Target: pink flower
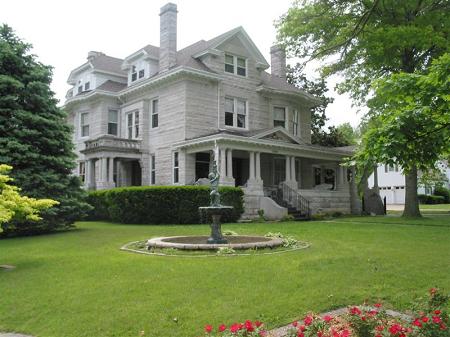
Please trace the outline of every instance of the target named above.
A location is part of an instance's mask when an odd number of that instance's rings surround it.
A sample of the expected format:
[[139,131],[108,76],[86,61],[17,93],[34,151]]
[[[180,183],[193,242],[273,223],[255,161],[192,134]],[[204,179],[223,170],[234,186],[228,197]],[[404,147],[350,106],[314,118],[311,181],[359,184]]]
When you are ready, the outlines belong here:
[[353,315],[361,315],[362,312],[361,311],[358,307],[354,306],[356,307],[353,307],[350,309],[350,313]]
[[432,319],[434,323],[438,324],[442,322],[441,318],[438,316],[433,316]]
[[259,327],[263,325],[263,323],[259,321],[255,321],[254,324],[255,326],[259,328]]
[[219,332],[222,332],[226,330],[226,326],[223,324],[221,324],[218,329]]
[[253,332],[254,330],[254,328],[252,322],[250,320],[246,320],[244,324],[245,329],[249,332]]
[[418,318],[416,318],[413,322],[412,324],[415,326],[419,327],[420,329],[422,326],[422,324]]
[[297,332],[297,337],[304,337],[304,333],[300,331]]
[[292,326],[297,327],[298,323],[298,321],[294,321],[292,324]]
[[205,325],[205,332],[207,333],[211,333],[213,328],[212,327],[212,326],[208,324],[209,325]]

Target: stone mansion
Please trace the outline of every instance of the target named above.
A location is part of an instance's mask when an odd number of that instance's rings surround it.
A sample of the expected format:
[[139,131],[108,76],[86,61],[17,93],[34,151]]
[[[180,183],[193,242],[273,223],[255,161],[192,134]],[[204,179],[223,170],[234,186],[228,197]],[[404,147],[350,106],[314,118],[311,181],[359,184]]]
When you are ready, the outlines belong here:
[[77,173],[88,189],[107,189],[119,186],[148,185],[189,185],[204,181],[210,169],[213,148],[218,145],[220,181],[222,185],[242,186],[245,193],[246,217],[255,216],[260,208],[270,218],[279,218],[294,210],[303,214],[326,211],[338,211],[349,214],[353,209],[354,190],[346,168],[339,164],[352,153],[348,148],[328,148],[311,144],[310,108],[319,103],[318,99],[286,82],[286,60],[284,51],[276,46],[271,48],[271,64],[269,64],[241,26],[207,41],[201,40],[181,50],[177,50],[177,5],[168,2],[160,11],[160,46],[147,45],[123,59],[108,56],[100,52],[88,52],[87,62],[70,72],[68,82],[72,87],[67,93],[65,105],[69,121],[74,127],[73,139],[78,157]]

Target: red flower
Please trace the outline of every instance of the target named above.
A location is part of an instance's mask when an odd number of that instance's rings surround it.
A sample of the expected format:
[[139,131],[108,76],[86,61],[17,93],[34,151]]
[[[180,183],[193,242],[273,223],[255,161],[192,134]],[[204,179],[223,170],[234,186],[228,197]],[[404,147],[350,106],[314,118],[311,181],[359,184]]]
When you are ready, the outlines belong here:
[[222,332],[226,330],[226,326],[223,324],[221,324],[218,329],[219,332]]
[[351,335],[349,330],[345,329],[341,332],[341,333],[340,337],[349,337]]
[[266,335],[266,331],[262,330],[260,331],[258,332],[260,333],[258,333],[260,337],[265,337]]
[[360,309],[359,308],[355,306],[356,307],[352,307],[350,310],[350,313],[353,315],[360,315],[362,313]]
[[429,320],[430,319],[426,316],[425,316],[421,318],[422,322],[427,323]]
[[303,331],[302,332],[306,330],[306,326],[305,325],[301,325],[299,328],[299,331]]
[[304,333],[300,331],[297,332],[297,337],[304,337]]
[[238,331],[242,328],[242,325],[239,323],[233,323],[235,324],[231,325],[230,330],[232,333],[236,333]]
[[446,330],[447,328],[445,324],[443,323],[441,323],[440,326],[440,330]]
[[211,333],[212,329],[213,329],[211,325],[207,324],[209,325],[205,325],[205,332],[207,333]]
[[298,321],[294,321],[292,324],[292,326],[297,327],[298,323]]
[[318,331],[317,334],[318,337],[322,337],[323,336],[323,332],[322,331]]
[[368,316],[374,316],[378,314],[378,311],[376,310],[371,310],[368,312]]
[[439,310],[435,310],[434,313],[436,315],[440,315],[441,313],[441,311]]
[[377,325],[375,329],[378,331],[383,331],[384,330],[384,326],[380,325],[378,327]]
[[377,308],[383,307],[382,306],[382,304],[380,303],[376,303],[373,305]]
[[330,322],[333,318],[333,317],[329,315],[325,315],[323,318],[324,321],[326,322]]
[[402,328],[401,325],[397,324],[393,324],[389,329],[389,332],[393,335],[400,334],[398,333],[402,332]]
[[438,324],[442,322],[441,318],[438,316],[433,316],[432,319],[434,323]]
[[313,317],[309,315],[305,317],[304,322],[306,326],[307,324],[307,326],[311,324],[313,321]]
[[422,324],[418,318],[416,318],[413,322],[412,324],[415,326],[419,327],[420,329],[422,326]]
[[363,315],[362,317],[361,315],[361,320],[364,321],[366,321],[366,317]]
[[263,325],[263,323],[259,321],[255,321],[254,323],[257,328],[258,326],[258,328]]
[[253,332],[254,330],[254,328],[252,322],[250,320],[246,320],[244,324],[245,329],[249,332]]

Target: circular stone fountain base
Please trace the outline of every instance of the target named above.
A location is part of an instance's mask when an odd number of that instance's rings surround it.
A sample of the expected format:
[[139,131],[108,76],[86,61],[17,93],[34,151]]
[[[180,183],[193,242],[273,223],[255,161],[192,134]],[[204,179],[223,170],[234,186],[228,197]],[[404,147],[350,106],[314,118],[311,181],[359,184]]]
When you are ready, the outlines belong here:
[[270,238],[259,236],[238,236],[226,236],[227,243],[223,244],[207,244],[208,236],[181,236],[163,237],[153,238],[147,241],[148,249],[155,248],[169,248],[189,250],[216,250],[222,247],[227,247],[235,249],[270,248],[274,248],[282,245],[283,241],[278,238]]

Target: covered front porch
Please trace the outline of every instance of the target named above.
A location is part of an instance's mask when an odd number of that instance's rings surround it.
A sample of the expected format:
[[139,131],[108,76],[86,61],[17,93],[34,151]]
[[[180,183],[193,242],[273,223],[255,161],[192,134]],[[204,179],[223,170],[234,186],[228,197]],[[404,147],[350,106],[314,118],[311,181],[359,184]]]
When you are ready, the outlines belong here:
[[343,158],[350,156],[351,152],[343,149],[327,148],[302,143],[297,139],[292,137],[282,130],[277,128],[261,137],[246,137],[228,134],[219,134],[177,144],[175,148],[185,151],[186,167],[195,168],[190,171],[186,169],[186,177],[195,182],[203,181],[207,176],[215,152],[218,159],[218,168],[221,176],[220,181],[222,185],[235,186],[242,186],[245,192],[246,212],[247,217],[255,216],[261,208],[269,213],[286,214],[283,210],[276,211],[277,206],[288,210],[301,208],[302,211],[312,214],[322,212],[332,212],[351,213],[351,191],[349,179],[351,175],[347,167],[342,165]]

